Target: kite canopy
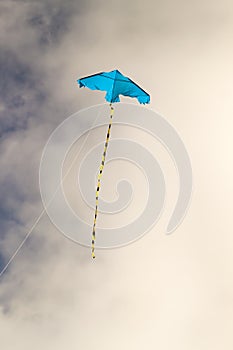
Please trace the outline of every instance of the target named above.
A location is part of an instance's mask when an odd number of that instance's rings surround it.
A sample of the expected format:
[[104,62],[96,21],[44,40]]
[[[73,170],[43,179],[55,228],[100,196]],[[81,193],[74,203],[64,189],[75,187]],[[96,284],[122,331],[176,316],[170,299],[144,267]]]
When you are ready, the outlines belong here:
[[106,101],[111,103],[116,102],[120,102],[119,95],[130,96],[128,97],[136,98],[140,104],[145,104],[150,102],[150,95],[142,89],[135,83],[130,79],[121,74],[118,70],[114,70],[110,72],[103,72],[99,73],[89,76],[77,80],[80,88],[84,86],[89,88],[92,90],[97,90],[106,91],[107,93],[105,97]]

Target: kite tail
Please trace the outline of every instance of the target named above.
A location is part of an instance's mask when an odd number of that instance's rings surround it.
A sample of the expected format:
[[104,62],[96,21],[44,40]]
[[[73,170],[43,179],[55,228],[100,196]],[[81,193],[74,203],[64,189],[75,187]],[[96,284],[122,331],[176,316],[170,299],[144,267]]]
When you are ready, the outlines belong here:
[[105,161],[106,154],[109,140],[110,136],[110,133],[112,124],[112,120],[114,112],[114,107],[113,109],[111,102],[110,105],[110,111],[111,109],[110,116],[110,120],[106,137],[104,151],[103,151],[101,164],[99,170],[98,178],[97,182],[96,195],[96,201],[95,212],[93,228],[92,235],[92,257],[94,260],[95,256],[95,245],[96,235],[95,228],[96,230],[96,225],[98,210],[98,204],[100,187],[100,183],[103,172]]

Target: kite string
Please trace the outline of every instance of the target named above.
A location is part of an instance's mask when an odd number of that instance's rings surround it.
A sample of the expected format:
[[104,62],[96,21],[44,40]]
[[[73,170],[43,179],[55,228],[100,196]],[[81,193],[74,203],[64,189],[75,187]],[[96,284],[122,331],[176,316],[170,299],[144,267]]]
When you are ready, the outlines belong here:
[[96,195],[96,202],[94,219],[92,235],[92,257],[94,260],[95,256],[95,249],[96,231],[96,224],[98,212],[99,190],[100,192],[101,179],[103,172],[106,156],[107,149],[109,141],[111,128],[112,124],[112,120],[114,112],[114,109],[111,102],[110,104],[110,121],[108,127],[108,129],[105,142],[104,151],[103,151],[101,164],[99,168],[99,172],[97,180]]
[[22,241],[13,254],[0,272],[0,277],[2,276],[9,266],[21,249],[27,240],[38,223],[55,197],[56,194],[62,184],[69,173],[72,167],[77,159],[83,148],[86,143],[88,137],[89,137],[91,129],[93,128],[99,117],[102,111],[101,107],[93,123],[86,136],[82,145],[81,146],[79,151],[74,158],[70,166],[62,178],[53,195],[50,199],[47,204],[41,212],[32,226]]

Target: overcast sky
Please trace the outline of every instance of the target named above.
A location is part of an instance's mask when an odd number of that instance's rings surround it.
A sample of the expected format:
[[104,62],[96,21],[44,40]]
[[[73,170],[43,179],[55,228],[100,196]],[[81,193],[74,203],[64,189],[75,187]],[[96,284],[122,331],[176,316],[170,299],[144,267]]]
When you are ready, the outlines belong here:
[[[163,216],[157,226],[142,239],[124,248],[98,252],[98,257],[94,263],[90,257],[90,251],[64,238],[45,214],[26,243],[0,280],[0,347],[5,350],[124,349],[231,350],[233,346],[232,325],[233,318],[232,197],[232,126],[233,94],[232,90],[233,56],[233,1],[186,1],[182,0],[108,1],[98,0],[76,1],[44,0],[38,1],[22,0],[12,1],[2,0],[0,4],[0,240],[0,268],[4,266],[43,209],[39,189],[39,167],[42,151],[49,136],[64,119],[82,108],[103,102],[103,94],[78,89],[75,79],[101,71],[108,71],[117,68],[146,89],[151,95],[151,108],[164,115],[179,132],[189,152],[194,174],[194,192],[191,207],[182,225],[170,237],[164,234],[168,216]],[[175,180],[170,178],[171,190]]]

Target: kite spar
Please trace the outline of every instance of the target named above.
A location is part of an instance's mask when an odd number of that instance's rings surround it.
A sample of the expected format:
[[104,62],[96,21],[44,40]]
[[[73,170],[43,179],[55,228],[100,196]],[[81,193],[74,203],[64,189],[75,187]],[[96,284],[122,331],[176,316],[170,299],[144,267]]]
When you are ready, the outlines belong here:
[[110,120],[109,124],[103,153],[97,181],[96,196],[96,200],[95,213],[92,234],[92,258],[95,259],[95,250],[96,230],[96,226],[98,211],[98,204],[100,187],[101,183],[101,179],[103,172],[105,161],[106,155],[110,134],[111,129],[114,109],[111,103],[120,102],[119,95],[122,95],[134,98],[136,98],[140,104],[145,104],[150,102],[150,96],[146,92],[130,79],[122,74],[118,70],[114,70],[110,72],[103,72],[82,78],[77,80],[79,87],[87,87],[92,90],[97,90],[106,91],[106,95],[105,97],[106,101],[110,103]]

